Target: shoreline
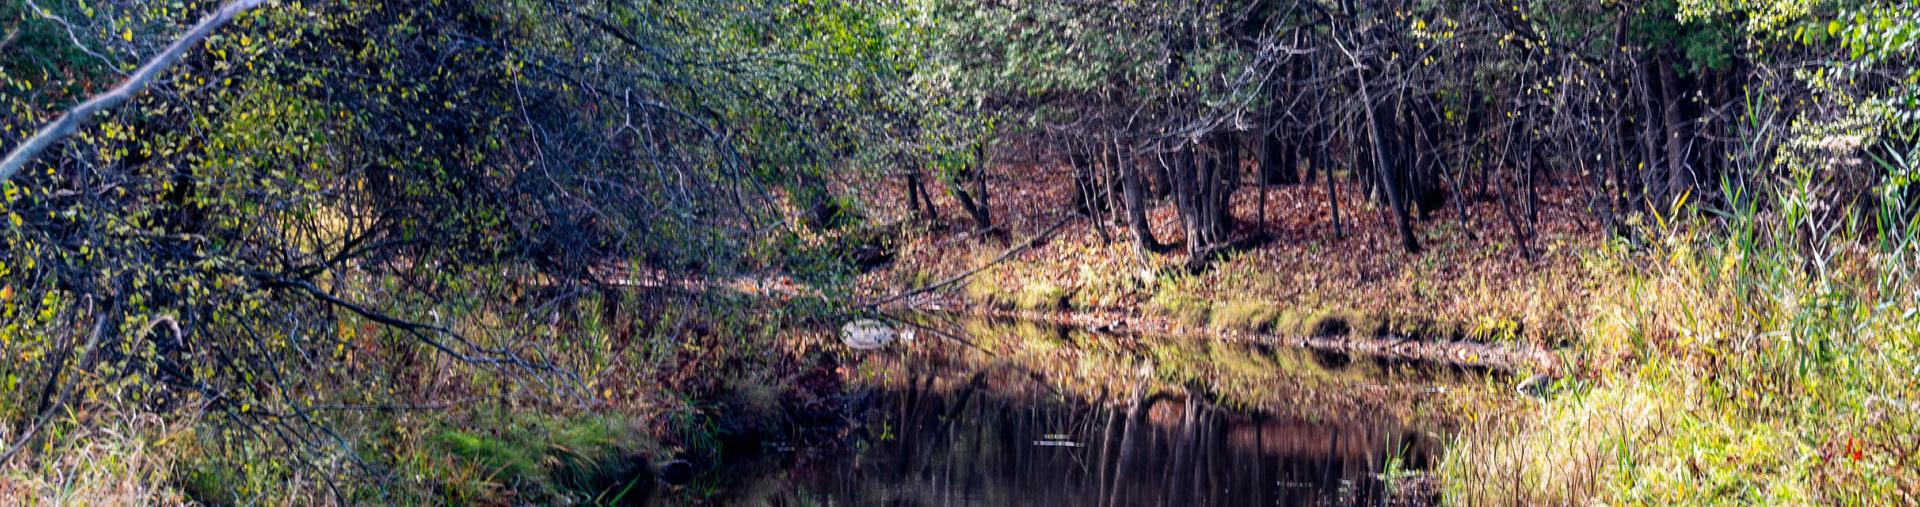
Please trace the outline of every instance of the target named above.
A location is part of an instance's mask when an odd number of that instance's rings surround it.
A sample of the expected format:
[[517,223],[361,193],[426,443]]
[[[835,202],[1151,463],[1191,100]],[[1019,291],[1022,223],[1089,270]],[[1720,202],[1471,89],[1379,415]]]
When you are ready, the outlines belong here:
[[1281,345],[1314,351],[1347,354],[1469,368],[1481,368],[1511,373],[1528,373],[1556,376],[1566,375],[1571,369],[1552,348],[1514,344],[1499,344],[1460,340],[1439,340],[1408,336],[1357,336],[1351,333],[1337,336],[1305,336],[1202,327],[1179,326],[1163,319],[1116,311],[1059,310],[1055,311],[1014,310],[973,304],[943,302],[930,305],[901,305],[892,311],[940,313],[979,317],[1015,319],[1090,330],[1102,334],[1151,334],[1184,338],[1242,341]]

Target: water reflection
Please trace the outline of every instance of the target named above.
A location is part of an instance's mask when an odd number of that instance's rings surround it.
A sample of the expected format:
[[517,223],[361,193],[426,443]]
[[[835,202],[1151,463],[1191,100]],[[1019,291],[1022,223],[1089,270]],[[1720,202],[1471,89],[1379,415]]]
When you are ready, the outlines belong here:
[[832,452],[774,441],[759,466],[730,469],[742,485],[721,496],[724,502],[776,505],[1074,505],[1107,506],[1264,505],[1370,505],[1424,503],[1432,498],[1408,486],[1408,471],[1427,470],[1438,458],[1446,428],[1417,416],[1419,400],[1435,389],[1466,384],[1475,373],[1441,371],[1247,344],[1181,342],[1080,333],[1018,322],[932,322],[949,339],[926,339],[849,357],[849,399],[837,437],[843,448]]

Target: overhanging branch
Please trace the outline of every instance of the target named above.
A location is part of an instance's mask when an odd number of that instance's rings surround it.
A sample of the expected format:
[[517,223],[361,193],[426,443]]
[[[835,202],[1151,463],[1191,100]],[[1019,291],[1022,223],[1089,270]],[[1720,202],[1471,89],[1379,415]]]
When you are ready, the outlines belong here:
[[202,41],[216,29],[246,11],[263,4],[267,0],[234,0],[203,19],[184,35],[140,67],[136,72],[113,89],[76,106],[23,142],[0,160],[0,181],[9,180],[27,164],[56,142],[73,133],[86,123],[94,114],[120,106],[150,86],[157,76],[184,56],[188,48]]

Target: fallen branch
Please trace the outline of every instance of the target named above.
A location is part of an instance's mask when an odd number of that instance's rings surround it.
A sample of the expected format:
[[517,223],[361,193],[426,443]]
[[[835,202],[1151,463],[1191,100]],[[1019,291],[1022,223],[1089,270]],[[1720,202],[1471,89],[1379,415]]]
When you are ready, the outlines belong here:
[[151,59],[115,88],[74,107],[27,139],[0,160],[0,181],[9,180],[27,164],[52,145],[82,127],[94,114],[120,106],[149,87],[158,75],[184,56],[188,48],[202,41],[216,29],[246,11],[263,4],[267,0],[234,0],[203,19],[184,35]]

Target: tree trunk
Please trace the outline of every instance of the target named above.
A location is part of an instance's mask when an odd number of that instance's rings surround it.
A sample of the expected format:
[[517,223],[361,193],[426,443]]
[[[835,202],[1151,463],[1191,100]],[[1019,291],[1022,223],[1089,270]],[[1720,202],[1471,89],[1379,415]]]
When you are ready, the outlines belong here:
[[1065,149],[1069,164],[1073,172],[1075,190],[1073,198],[1073,209],[1077,212],[1089,217],[1098,217],[1099,212],[1097,195],[1099,184],[1093,169],[1088,163],[1087,158],[1076,144],[1069,142]]
[[1257,132],[1259,141],[1258,161],[1260,169],[1260,183],[1267,184],[1291,185],[1300,182],[1296,153],[1292,144],[1293,137],[1281,123],[1279,110],[1272,102],[1277,101],[1279,94],[1276,89],[1265,110],[1262,124]]
[[1098,167],[1093,164],[1094,157],[1084,143],[1068,140],[1066,147],[1068,157],[1074,171],[1076,184],[1075,201],[1075,208],[1085,215],[1100,238],[1103,244],[1110,244],[1113,240],[1107,229],[1107,224],[1100,215],[1109,202],[1101,197],[1102,184]]
[[[1689,140],[1689,128],[1683,118],[1683,97],[1680,80],[1671,65],[1660,65],[1661,88],[1664,106],[1663,119],[1666,129],[1666,153],[1668,165],[1667,184],[1667,202],[1663,202],[1662,206],[1667,206],[1692,189],[1694,183],[1691,169],[1687,163],[1687,144]],[[1664,213],[1669,210],[1659,210]]]
[[948,184],[950,191],[962,207],[972,219],[976,230],[986,230],[991,228],[990,217],[982,203],[976,202],[966,189],[959,183]]
[[921,192],[922,185],[920,175],[917,169],[906,173],[906,184],[908,192],[908,211],[910,215],[932,216],[923,210],[931,206],[922,207],[924,198]]
[[[1387,150],[1385,134],[1397,132],[1395,124],[1389,122],[1383,132],[1382,117],[1376,111],[1366,77],[1362,74],[1359,79],[1361,92],[1373,147],[1373,153],[1382,189],[1388,198],[1391,212],[1397,224],[1397,229],[1403,246],[1408,253],[1419,253],[1420,247],[1411,228],[1406,199],[1400,190],[1399,172],[1393,168],[1392,158]],[[1390,115],[1385,121],[1392,122]]]
[[988,153],[986,141],[975,144],[975,165],[973,173],[973,181],[979,204],[978,214],[975,218],[977,226],[983,230],[991,227],[990,195],[988,191],[986,179],[990,164],[987,157]]
[[1175,177],[1166,164],[1157,163],[1148,168],[1152,173],[1153,178],[1152,187],[1142,187],[1151,189],[1151,198],[1157,201],[1167,199],[1173,195],[1176,185],[1172,182]]
[[1321,139],[1315,150],[1314,165],[1322,167],[1322,178],[1325,184],[1330,213],[1330,217],[1335,239],[1343,238],[1344,234],[1341,222],[1337,183],[1331,170],[1331,162],[1327,144],[1331,142],[1330,133],[1328,137]]
[[1153,236],[1147,216],[1147,201],[1137,165],[1132,154],[1132,148],[1116,134],[1113,150],[1122,183],[1129,229],[1133,236],[1136,247],[1144,260],[1146,253],[1159,250],[1161,246]]
[[1665,199],[1666,193],[1665,163],[1659,149],[1662,128],[1660,115],[1656,115],[1657,73],[1651,67],[1664,65],[1660,59],[1655,59],[1649,64],[1643,64],[1641,81],[1642,85],[1641,101],[1643,126],[1639,141],[1643,154],[1643,164],[1640,175],[1644,196],[1648,204],[1660,212],[1658,203]]
[[1215,187],[1209,201],[1213,212],[1208,224],[1213,244],[1225,244],[1229,240],[1234,223],[1231,206],[1232,196],[1238,186],[1243,167],[1241,141],[1240,136],[1235,133],[1222,133],[1216,139],[1219,166],[1214,176]]

